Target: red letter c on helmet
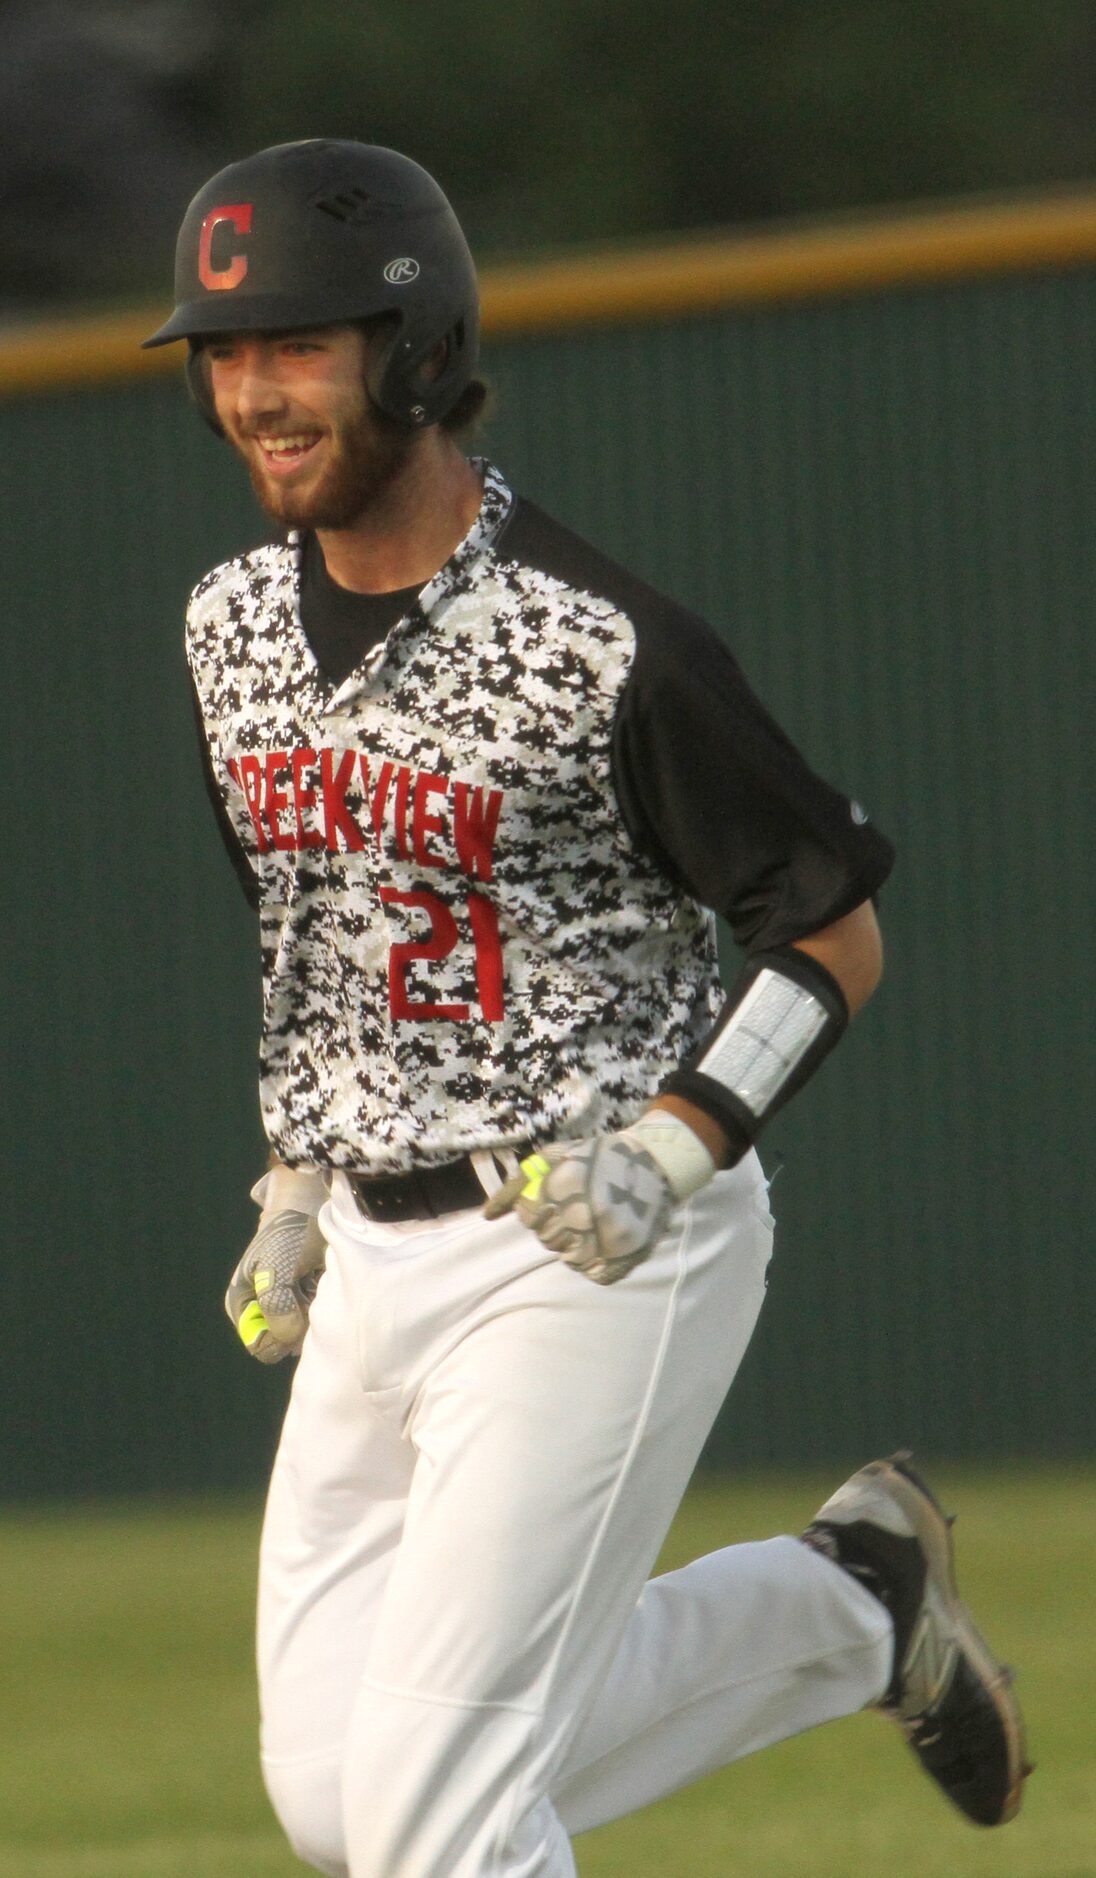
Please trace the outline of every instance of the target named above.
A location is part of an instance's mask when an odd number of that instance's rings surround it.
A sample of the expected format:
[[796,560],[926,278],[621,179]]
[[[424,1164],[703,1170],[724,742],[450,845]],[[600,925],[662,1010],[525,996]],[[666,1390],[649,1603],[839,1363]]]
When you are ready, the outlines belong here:
[[233,289],[241,283],[247,273],[248,261],[246,254],[236,253],[232,255],[227,266],[220,268],[214,266],[212,258],[212,245],[214,236],[219,226],[228,222],[241,236],[250,232],[253,204],[245,203],[214,208],[205,218],[201,226],[198,256],[198,273],[202,285],[212,291]]

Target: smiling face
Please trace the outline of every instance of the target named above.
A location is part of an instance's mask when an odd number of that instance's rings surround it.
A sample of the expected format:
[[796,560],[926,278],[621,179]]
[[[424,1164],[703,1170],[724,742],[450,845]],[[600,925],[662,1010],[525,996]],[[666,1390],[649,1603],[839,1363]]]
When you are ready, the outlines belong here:
[[257,498],[268,515],[282,526],[332,530],[350,528],[403,471],[416,440],[371,404],[364,382],[371,347],[383,345],[385,334],[370,335],[350,325],[286,333],[241,333],[216,336],[203,346],[217,417],[227,437],[246,462]]

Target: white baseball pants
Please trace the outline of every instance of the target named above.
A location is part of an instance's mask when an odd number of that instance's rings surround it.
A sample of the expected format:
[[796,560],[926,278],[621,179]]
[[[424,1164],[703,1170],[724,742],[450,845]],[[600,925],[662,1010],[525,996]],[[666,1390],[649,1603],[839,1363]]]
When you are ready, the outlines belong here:
[[330,1246],[273,1473],[260,1559],[259,1650],[263,1770],[275,1809],[298,1856],[333,1878],[574,1878],[570,1835],[631,1811],[750,1751],[878,1699],[889,1680],[893,1633],[884,1609],[847,1575],[790,1536],[726,1548],[647,1584],[649,1572],[758,1317],[772,1238],[763,1179],[753,1155],[680,1207],[653,1257],[608,1289],[568,1269],[511,1216],[488,1225],[476,1209],[401,1228],[364,1223],[339,1176],[320,1221]]

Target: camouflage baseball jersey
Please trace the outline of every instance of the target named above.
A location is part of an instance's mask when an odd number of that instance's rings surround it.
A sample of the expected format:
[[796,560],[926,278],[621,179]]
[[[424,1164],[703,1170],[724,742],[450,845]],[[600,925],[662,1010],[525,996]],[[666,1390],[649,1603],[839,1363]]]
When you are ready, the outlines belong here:
[[262,547],[215,570],[194,590],[186,643],[223,815],[256,883],[264,974],[261,1098],[265,1129],[281,1159],[385,1173],[444,1162],[474,1148],[521,1144],[625,1125],[708,1032],[720,1009],[713,908],[726,915],[744,945],[781,944],[829,922],[873,892],[890,867],[890,847],[846,800],[817,779],[753,697],[728,651],[705,624],[639,582],[511,491],[488,464],[482,510],[465,541],[371,654],[340,684],[326,678],[307,638],[300,610],[301,537]]

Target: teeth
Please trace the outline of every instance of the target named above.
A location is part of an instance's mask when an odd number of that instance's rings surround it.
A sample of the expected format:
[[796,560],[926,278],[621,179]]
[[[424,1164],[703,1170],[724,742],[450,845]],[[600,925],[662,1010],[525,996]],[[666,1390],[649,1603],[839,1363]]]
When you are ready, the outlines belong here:
[[315,441],[315,435],[294,435],[277,438],[266,438],[260,439],[263,449],[271,455],[283,455],[306,449]]

